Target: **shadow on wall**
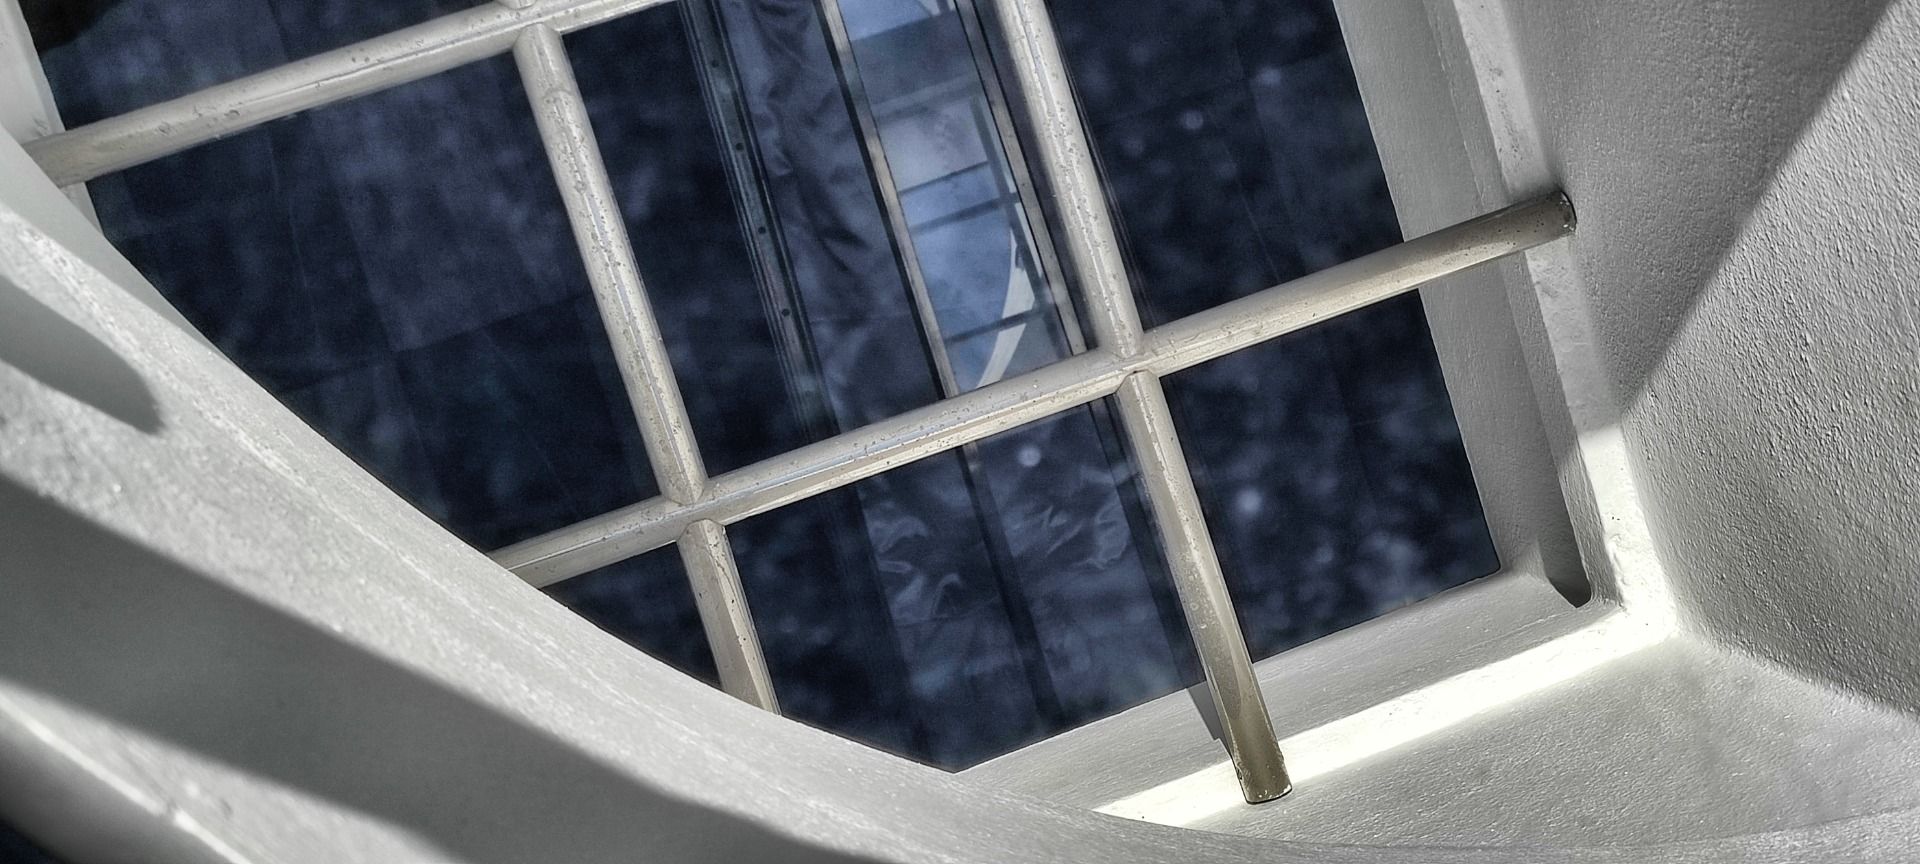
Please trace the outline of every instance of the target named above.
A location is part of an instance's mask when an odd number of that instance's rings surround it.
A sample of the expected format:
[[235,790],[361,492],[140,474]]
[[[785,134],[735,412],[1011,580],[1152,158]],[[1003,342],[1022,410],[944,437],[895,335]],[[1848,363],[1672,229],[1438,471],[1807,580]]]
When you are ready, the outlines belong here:
[[[1549,137],[1544,143],[1552,175],[1562,177],[1581,210],[1583,236],[1610,238],[1596,249],[1608,279],[1592,285],[1598,304],[1631,313],[1594,318],[1623,407],[1639,398],[1794,148],[1893,2],[1672,4],[1651,0],[1622,3],[1548,3],[1556,40],[1546,49],[1566,55],[1523,57],[1527,69],[1541,71],[1530,84],[1536,117]],[[1530,4],[1512,3],[1516,35],[1526,47]],[[1675,175],[1685,176],[1688,190],[1720,190],[1719,196],[1676,200]],[[1566,42],[1594,33],[1607,35],[1568,49]],[[1676,16],[1711,17],[1713,21],[1676,23]],[[1669,214],[1651,219],[1648,208],[1669,210]]]
[[1520,3],[1512,14],[1548,156],[1582,208],[1582,233],[1575,245],[1586,282],[1584,304],[1612,392],[1654,545],[1666,568],[1677,609],[1689,628],[1819,680],[1910,712],[1920,705],[1920,664],[1912,645],[1920,610],[1912,536],[1920,503],[1911,480],[1920,457],[1912,430],[1920,408],[1912,351],[1912,243],[1908,217],[1912,170],[1912,53],[1920,25],[1920,3],[1879,0],[1833,4],[1770,2],[1677,5],[1631,0],[1614,4]]
[[108,346],[22,290],[8,277],[0,274],[0,365],[10,366],[75,400],[81,401],[147,434],[158,432],[162,425],[155,402],[142,377]]
[[[458,859],[477,862],[687,860],[847,861],[848,856],[805,847],[746,822],[683,801],[604,767],[568,745],[219,584],[174,560],[128,541],[0,476],[0,546],[8,556],[0,577],[0,679],[104,717],[246,773],[323,798],[392,825],[401,825]],[[67,825],[49,825],[42,811],[36,836],[80,860],[121,860],[131,850],[87,848],[105,833],[91,812],[66,813]],[[12,814],[35,812],[16,777],[11,784],[0,771],[0,809]]]

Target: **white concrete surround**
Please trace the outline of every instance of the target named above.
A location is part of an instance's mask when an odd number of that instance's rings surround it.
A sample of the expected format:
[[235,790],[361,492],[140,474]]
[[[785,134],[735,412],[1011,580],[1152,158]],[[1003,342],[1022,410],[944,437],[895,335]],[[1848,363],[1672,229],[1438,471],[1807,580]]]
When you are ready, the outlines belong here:
[[1920,709],[1920,380],[1920,105],[1920,4],[1908,0],[1825,3],[1513,3],[1509,24],[1516,66],[1524,71],[1543,165],[1581,202],[1582,240],[1568,248],[1597,363],[1615,403],[1657,550],[1686,627],[1910,711]]
[[204,344],[10,140],[0,141],[0,816],[74,862],[426,861],[1481,862],[1908,861],[1920,847],[1920,214],[1920,0],[1662,3],[1655,0],[1336,0],[1403,222],[1411,236],[1563,184],[1579,207],[1580,232],[1509,265],[1457,275],[1424,296],[1506,572],[1258,665],[1298,788],[1289,799],[1247,807],[1195,697],[1177,693],[956,776],[920,767],[750,708],[626,648],[430,523],[346,459]]

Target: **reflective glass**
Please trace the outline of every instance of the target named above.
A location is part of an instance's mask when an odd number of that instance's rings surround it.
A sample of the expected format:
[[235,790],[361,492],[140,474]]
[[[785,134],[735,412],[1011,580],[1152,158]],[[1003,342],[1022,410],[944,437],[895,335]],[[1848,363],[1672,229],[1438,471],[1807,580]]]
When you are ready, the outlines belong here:
[[[1151,327],[1394,244],[1401,237],[1331,0],[1055,0],[1052,11],[1127,251],[1143,319]],[[1497,560],[1418,296],[1407,295],[1172,376],[1166,387],[1220,558],[1256,657],[1281,651],[1496,570]]]
[[990,99],[999,98],[998,83],[981,77],[979,59],[986,37],[971,10],[952,3],[902,4],[868,0],[839,0],[825,4],[824,14],[843,18],[850,43],[840,48],[859,111],[877,136],[870,158],[885,169],[876,175],[885,207],[898,212],[897,244],[909,252],[908,268],[933,315],[929,327],[950,393],[964,392],[1071,354],[1062,311],[1055,308],[1054,283],[1041,261]]

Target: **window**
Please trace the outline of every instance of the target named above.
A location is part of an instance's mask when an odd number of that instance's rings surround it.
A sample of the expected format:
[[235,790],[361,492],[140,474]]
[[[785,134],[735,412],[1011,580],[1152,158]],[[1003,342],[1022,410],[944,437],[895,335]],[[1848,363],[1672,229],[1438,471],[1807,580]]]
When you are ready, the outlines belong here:
[[336,53],[330,0],[230,0],[198,6],[130,0],[36,21],[45,66],[72,130],[28,148],[60,182],[88,181],[107,233],[223,351],[422,511],[615,634],[751,701],[937,765],[963,766],[1208,676],[1251,801],[1286,787],[1240,629],[1263,656],[1492,570],[1493,557],[1418,309],[1406,295],[1318,329],[1303,324],[1397,294],[1431,277],[1556,237],[1567,228],[1559,202],[1539,202],[1359,264],[1347,276],[1271,287],[1397,240],[1331,12],[1312,1],[1052,3],[1062,42],[1039,0],[649,0],[393,7],[414,29]]

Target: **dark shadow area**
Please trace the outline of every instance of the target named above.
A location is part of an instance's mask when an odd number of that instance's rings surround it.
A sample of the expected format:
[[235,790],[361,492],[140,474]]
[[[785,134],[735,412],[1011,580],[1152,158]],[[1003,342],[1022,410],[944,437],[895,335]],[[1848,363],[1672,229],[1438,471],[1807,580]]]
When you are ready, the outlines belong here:
[[139,373],[129,366],[112,348],[35,299],[5,276],[0,274],[0,364],[11,366],[44,384],[147,434],[158,431],[162,425],[154,398]]
[[64,864],[43,848],[33,842],[3,820],[0,820],[0,864]]
[[21,0],[20,5],[24,18],[28,23],[35,48],[42,52],[67,44],[92,27],[99,18],[121,2],[121,0]]
[[206,758],[410,830],[462,860],[478,862],[703,860],[726,861],[843,861],[847,857],[808,848],[743,821],[691,805],[615,772],[547,735],[221,585],[174,560],[120,537],[10,481],[0,480],[0,543],[10,554],[0,582],[0,677],[193,751]]

